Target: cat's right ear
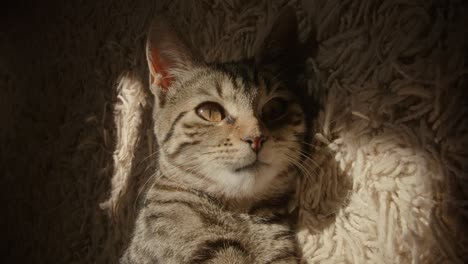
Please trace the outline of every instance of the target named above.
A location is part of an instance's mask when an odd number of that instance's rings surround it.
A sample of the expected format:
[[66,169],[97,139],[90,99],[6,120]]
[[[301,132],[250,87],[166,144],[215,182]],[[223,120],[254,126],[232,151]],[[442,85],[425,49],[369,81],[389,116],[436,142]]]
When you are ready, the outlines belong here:
[[184,41],[170,24],[163,18],[157,16],[152,23],[148,35],[146,46],[146,55],[150,73],[150,83],[151,89],[154,93],[156,89],[165,92],[169,89],[174,80],[178,78],[193,67],[197,60]]
[[299,42],[298,26],[298,22],[295,9],[291,6],[287,6],[279,15],[268,33],[259,47],[258,46],[254,57],[257,65],[262,66],[284,76],[283,77],[295,76],[298,72],[302,72],[307,58],[313,56],[316,49],[316,43],[313,35],[304,43]]

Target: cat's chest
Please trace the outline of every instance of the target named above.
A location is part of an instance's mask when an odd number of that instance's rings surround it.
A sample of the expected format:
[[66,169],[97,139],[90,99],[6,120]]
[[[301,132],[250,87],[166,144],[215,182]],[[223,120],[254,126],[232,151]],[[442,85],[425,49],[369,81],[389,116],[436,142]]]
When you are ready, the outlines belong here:
[[255,203],[254,201],[244,200],[222,200],[223,206],[222,204],[223,210],[224,210],[234,214],[249,214]]

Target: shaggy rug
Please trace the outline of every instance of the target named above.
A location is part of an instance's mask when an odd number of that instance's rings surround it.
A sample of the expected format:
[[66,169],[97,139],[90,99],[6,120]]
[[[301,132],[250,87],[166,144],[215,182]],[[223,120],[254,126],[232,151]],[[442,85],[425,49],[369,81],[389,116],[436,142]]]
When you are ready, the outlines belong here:
[[307,83],[320,108],[314,127],[313,155],[303,165],[305,173],[298,179],[296,205],[299,210],[298,238],[304,263],[466,263],[468,259],[468,199],[468,29],[467,5],[464,1],[386,0],[341,1],[331,0],[276,1],[218,0],[189,1],[177,0],[96,1],[82,0],[10,6],[1,18],[0,45],[0,144],[2,199],[6,209],[2,217],[5,247],[4,263],[115,263],[125,247],[132,230],[142,189],[154,172],[157,152],[151,119],[152,99],[147,87],[147,73],[143,50],[148,24],[156,14],[165,12],[209,61],[234,59],[252,55],[253,48],[285,5],[293,5],[297,11],[302,39],[314,33],[318,41],[317,57],[308,60]]

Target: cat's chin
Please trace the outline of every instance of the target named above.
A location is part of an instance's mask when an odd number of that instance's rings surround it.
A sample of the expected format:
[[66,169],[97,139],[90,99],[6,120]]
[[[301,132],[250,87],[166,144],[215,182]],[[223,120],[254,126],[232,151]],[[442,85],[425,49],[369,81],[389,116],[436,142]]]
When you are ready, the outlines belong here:
[[270,165],[269,164],[258,160],[255,160],[255,161],[246,165],[243,165],[236,168],[234,170],[235,173],[252,172],[253,172],[253,176],[256,176],[257,173],[260,172],[261,169],[266,167]]
[[279,176],[278,169],[263,162],[257,161],[256,162],[239,167],[235,169],[227,169],[220,171],[213,179],[218,183],[209,187],[208,190],[213,193],[217,193],[225,197],[232,198],[244,198],[257,197],[261,196],[272,189],[273,181]]

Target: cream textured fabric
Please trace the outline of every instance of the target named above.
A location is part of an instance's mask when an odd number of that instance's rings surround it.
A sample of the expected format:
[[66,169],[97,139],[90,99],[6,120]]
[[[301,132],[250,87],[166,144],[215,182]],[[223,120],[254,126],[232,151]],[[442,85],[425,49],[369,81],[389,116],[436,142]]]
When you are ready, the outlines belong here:
[[[467,8],[459,1],[392,0],[334,1],[319,0],[279,1],[208,0],[204,1],[165,0],[161,1],[119,1],[109,5],[85,4],[66,7],[57,20],[62,22],[59,33],[49,33],[61,40],[37,38],[57,49],[53,55],[40,57],[49,67],[48,76],[32,79],[40,87],[61,86],[62,82],[72,87],[82,87],[63,109],[67,110],[57,138],[47,147],[36,147],[51,152],[30,166],[41,175],[51,175],[48,182],[40,187],[41,195],[31,195],[32,208],[50,204],[52,213],[41,212],[38,222],[18,234],[19,241],[28,241],[28,233],[51,241],[42,246],[35,242],[27,242],[35,261],[47,259],[51,263],[116,263],[131,231],[141,190],[153,172],[157,149],[151,126],[152,99],[147,87],[143,46],[148,23],[156,13],[166,13],[208,60],[228,60],[251,55],[256,45],[283,6],[287,4],[295,6],[300,19],[301,37],[305,39],[310,32],[316,32],[319,45],[317,57],[310,60],[307,74],[310,91],[319,99],[320,111],[314,126],[314,152],[305,166],[309,173],[298,180],[298,195],[296,203],[300,211],[298,238],[305,263],[466,263],[468,254],[467,226],[468,160],[468,71]],[[1,63],[2,93],[18,100],[18,109],[26,109],[29,101],[23,100],[15,88],[23,85],[16,71]],[[8,111],[4,111],[6,126],[13,126],[15,117],[21,116],[2,94],[0,102]],[[62,75],[53,75],[58,66],[71,67]],[[55,161],[51,169],[46,167],[46,157]],[[47,232],[37,230],[47,229],[49,218],[54,227]],[[82,121],[78,134],[71,128]],[[13,182],[15,177],[7,173],[7,182]],[[15,147],[9,142],[6,149],[14,151]],[[49,88],[56,94],[64,90]],[[33,131],[48,130],[40,126]],[[71,15],[80,10],[81,16]]]

